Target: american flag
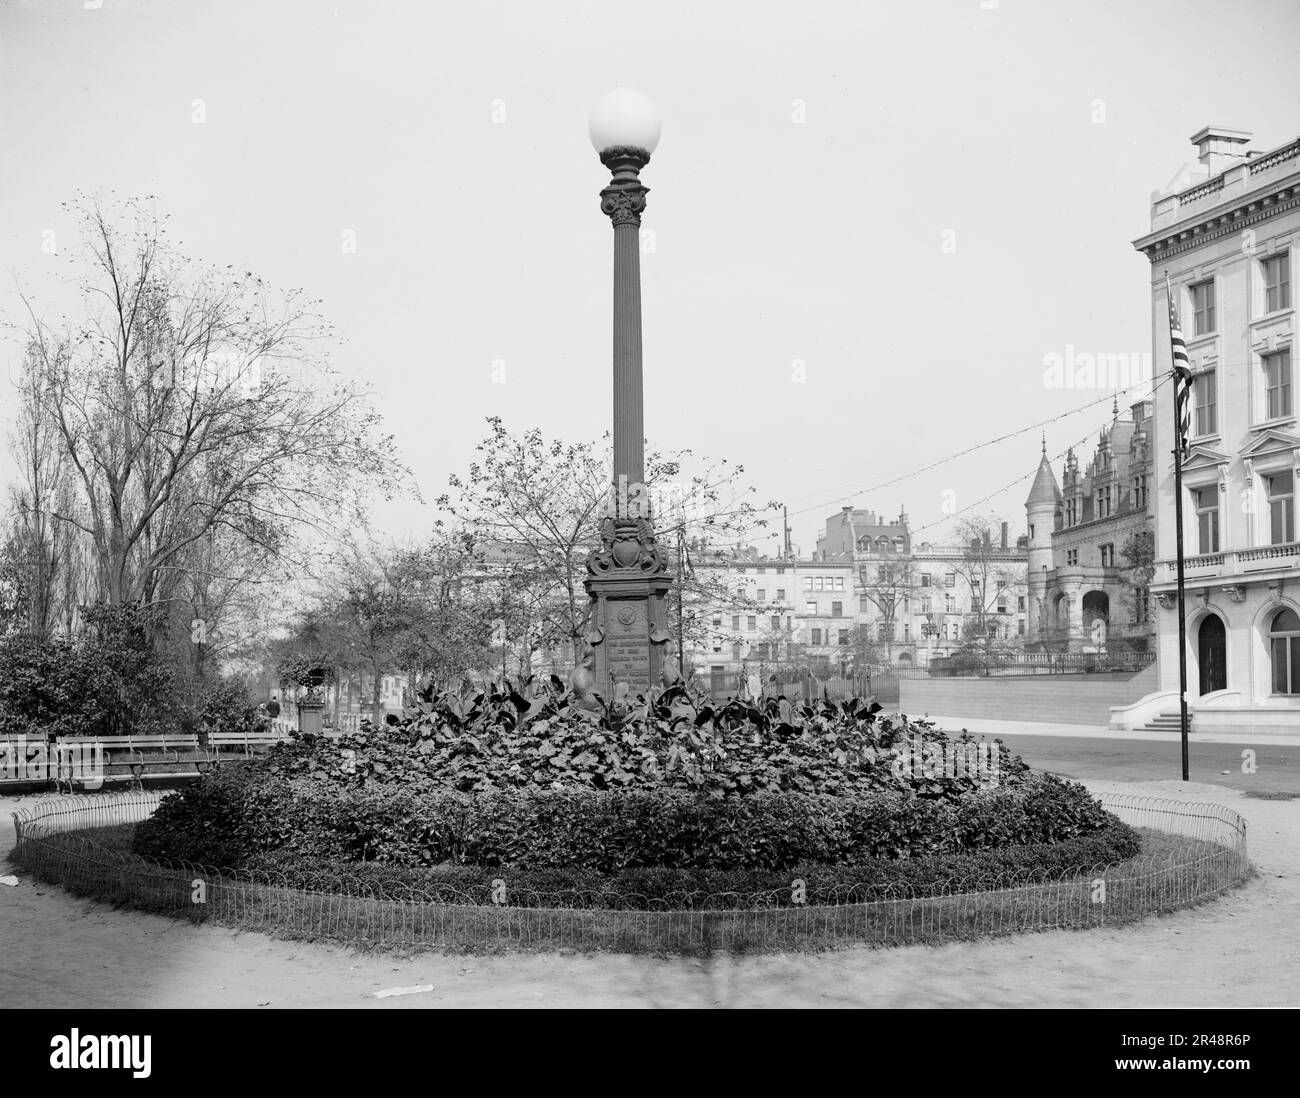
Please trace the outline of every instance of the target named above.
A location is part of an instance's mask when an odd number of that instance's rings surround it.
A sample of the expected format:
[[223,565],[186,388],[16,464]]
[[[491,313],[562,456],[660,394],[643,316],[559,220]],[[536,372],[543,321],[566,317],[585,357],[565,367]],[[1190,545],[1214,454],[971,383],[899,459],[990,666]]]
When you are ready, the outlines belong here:
[[1179,434],[1178,443],[1182,456],[1186,459],[1190,448],[1193,384],[1193,375],[1191,370],[1173,293],[1166,278],[1167,297],[1169,306],[1169,325],[1172,362],[1175,384],[1175,401]]

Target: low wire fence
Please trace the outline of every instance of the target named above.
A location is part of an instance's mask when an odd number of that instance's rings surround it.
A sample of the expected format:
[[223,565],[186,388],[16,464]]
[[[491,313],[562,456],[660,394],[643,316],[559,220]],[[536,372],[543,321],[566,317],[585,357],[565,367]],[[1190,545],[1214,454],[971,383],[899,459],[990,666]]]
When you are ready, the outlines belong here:
[[1110,812],[1143,832],[1144,853],[1121,863],[1074,871],[1047,880],[1014,874],[974,883],[955,877],[923,891],[892,885],[806,889],[796,878],[789,888],[751,894],[684,892],[655,897],[588,891],[544,893],[511,887],[509,869],[500,869],[482,889],[470,891],[329,874],[309,887],[285,874],[216,870],[184,862],[156,863],[130,853],[128,826],[150,817],[162,798],[156,792],[47,799],[14,814],[17,842],[11,859],[43,880],[58,883],[75,893],[164,914],[287,937],[374,947],[472,952],[562,949],[696,954],[931,943],[1051,929],[1117,925],[1210,900],[1249,877],[1245,819],[1223,805],[1103,793],[1098,799]]

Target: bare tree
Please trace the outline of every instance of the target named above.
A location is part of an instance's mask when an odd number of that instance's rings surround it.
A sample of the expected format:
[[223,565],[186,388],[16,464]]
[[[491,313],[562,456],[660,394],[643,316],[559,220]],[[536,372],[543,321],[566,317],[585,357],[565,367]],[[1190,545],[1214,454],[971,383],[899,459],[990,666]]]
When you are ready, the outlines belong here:
[[77,483],[80,509],[51,509],[52,518],[82,532],[92,544],[100,595],[112,604],[160,601],[170,572],[186,569],[199,543],[217,532],[274,554],[285,551],[287,522],[321,526],[359,518],[367,487],[390,493],[404,477],[359,390],[335,383],[318,349],[329,332],[300,293],[277,294],[251,272],[205,269],[181,258],[166,244],[161,223],[141,202],[129,202],[113,217],[94,201],[78,206],[90,266],[81,288],[84,311],[76,324],[55,331],[30,309],[31,391],[39,395],[39,417],[57,439],[70,476]]
[[896,619],[910,597],[912,578],[910,562],[902,558],[894,557],[862,564],[859,579],[860,592],[878,609],[879,618],[876,624],[876,639],[885,646],[885,658],[887,663],[892,663],[892,649],[896,639]]
[[163,571],[155,592],[156,601],[165,606],[174,648],[189,651],[189,656],[178,661],[180,669],[202,680],[214,669],[247,662],[260,647],[257,633],[266,627],[259,609],[277,585],[289,583],[290,576],[273,553],[264,547],[239,538],[225,528],[215,528],[188,547],[178,564]]
[[11,488],[13,554],[25,569],[25,632],[44,639],[53,629],[64,582],[60,567],[68,562],[74,530],[61,524],[54,517],[61,509],[72,509],[65,456],[56,429],[44,412],[37,347],[29,345],[17,382],[18,406],[15,429],[9,439],[10,450],[19,468],[21,481]]
[[994,664],[1007,638],[998,636],[1003,623],[1013,620],[1000,612],[1001,601],[1010,599],[1025,582],[1025,565],[1018,560],[1013,550],[1002,548],[994,542],[993,533],[1001,521],[995,516],[969,516],[958,521],[956,533],[963,545],[962,559],[953,569],[964,578],[971,602],[963,626],[963,640],[979,649],[985,673]]

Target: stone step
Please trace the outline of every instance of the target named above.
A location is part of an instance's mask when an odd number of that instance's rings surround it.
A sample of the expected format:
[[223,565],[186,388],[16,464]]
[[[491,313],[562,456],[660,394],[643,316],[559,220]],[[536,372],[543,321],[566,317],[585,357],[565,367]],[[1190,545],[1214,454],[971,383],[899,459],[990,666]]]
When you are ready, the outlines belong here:
[[[1181,732],[1181,720],[1178,712],[1172,713],[1161,713],[1142,727],[1145,731]],[[1192,725],[1194,715],[1189,712],[1188,717],[1189,731]]]

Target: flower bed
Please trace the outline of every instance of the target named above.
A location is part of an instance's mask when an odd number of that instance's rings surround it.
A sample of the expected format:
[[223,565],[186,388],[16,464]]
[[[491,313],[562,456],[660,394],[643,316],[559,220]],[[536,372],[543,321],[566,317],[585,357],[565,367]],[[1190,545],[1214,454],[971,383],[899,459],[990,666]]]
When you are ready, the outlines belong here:
[[775,792],[728,798],[703,796],[678,789],[599,792],[577,788],[553,790],[502,790],[482,793],[418,792],[393,786],[340,790],[325,782],[308,780],[271,781],[255,761],[204,779],[167,798],[136,834],[136,853],[151,858],[177,858],[225,869],[245,866],[265,855],[416,867],[440,864],[582,869],[604,874],[643,867],[782,870],[801,863],[839,864],[1061,842],[1121,827],[1079,785],[1038,774],[1014,787],[971,792],[961,799],[921,798],[905,787],[850,796]]
[[285,857],[230,873],[186,863],[149,861],[129,852],[136,821],[147,819],[161,799],[154,793],[42,800],[16,814],[15,865],[77,893],[143,910],[293,938],[370,946],[464,951],[606,949],[627,952],[681,952],[817,949],[854,944],[934,943],[1052,928],[1121,925],[1151,914],[1188,907],[1219,895],[1249,877],[1244,820],[1221,805],[1103,795],[1102,806],[1142,834],[1143,852],[1118,863],[1081,869],[1104,836],[1049,844],[1061,872],[1042,862],[1033,873],[1028,862],[1047,853],[1034,847],[882,862],[870,868],[900,877],[860,879],[867,866],[812,868],[801,895],[797,878],[765,891],[743,892],[736,886],[782,880],[707,871],[633,870],[614,878],[626,891],[587,888],[583,874],[446,867],[420,870],[372,863],[329,865]]

